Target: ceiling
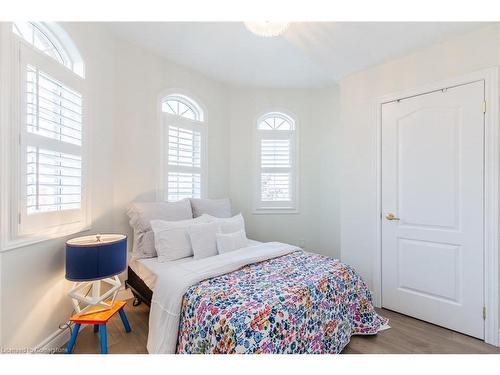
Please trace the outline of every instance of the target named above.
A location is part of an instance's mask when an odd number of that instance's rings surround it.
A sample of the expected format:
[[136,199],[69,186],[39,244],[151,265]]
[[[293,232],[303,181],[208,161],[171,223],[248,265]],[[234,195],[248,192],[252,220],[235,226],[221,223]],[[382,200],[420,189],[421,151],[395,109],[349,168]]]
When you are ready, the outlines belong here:
[[292,23],[283,35],[273,38],[263,38],[250,33],[241,22],[112,22],[106,24],[115,35],[151,50],[178,64],[189,67],[213,79],[231,84],[248,86],[286,88],[303,87],[319,87],[326,86],[350,74],[406,54],[423,47],[484,26],[486,23],[458,22],[352,22],[344,23],[330,22]]

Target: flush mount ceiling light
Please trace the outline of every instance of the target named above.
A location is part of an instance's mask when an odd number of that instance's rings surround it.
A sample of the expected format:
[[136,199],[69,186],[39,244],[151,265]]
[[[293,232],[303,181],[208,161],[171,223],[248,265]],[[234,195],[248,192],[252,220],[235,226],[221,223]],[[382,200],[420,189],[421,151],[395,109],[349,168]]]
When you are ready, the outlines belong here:
[[280,35],[289,27],[289,22],[279,22],[263,21],[261,22],[244,22],[247,29],[253,33],[259,36],[266,37],[275,37]]

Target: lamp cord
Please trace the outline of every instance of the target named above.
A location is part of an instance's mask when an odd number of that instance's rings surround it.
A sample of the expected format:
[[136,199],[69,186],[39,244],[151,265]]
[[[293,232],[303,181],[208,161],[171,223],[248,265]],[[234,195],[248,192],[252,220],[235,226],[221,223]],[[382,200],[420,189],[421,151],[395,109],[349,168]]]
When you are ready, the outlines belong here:
[[[69,329],[70,333],[71,336],[73,332],[72,327],[69,320],[68,322],[63,323],[58,326],[59,330],[62,330]],[[92,289],[92,286],[91,284],[85,295],[84,295],[86,298]],[[71,315],[72,315],[77,312],[73,309]]]

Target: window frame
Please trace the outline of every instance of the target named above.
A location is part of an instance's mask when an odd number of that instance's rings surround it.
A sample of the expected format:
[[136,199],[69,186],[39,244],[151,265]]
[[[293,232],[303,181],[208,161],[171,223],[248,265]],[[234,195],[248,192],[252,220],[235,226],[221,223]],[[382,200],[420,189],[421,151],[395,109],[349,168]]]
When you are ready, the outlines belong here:
[[[1,237],[0,252],[84,231],[90,229],[91,216],[90,207],[90,170],[88,160],[88,134],[86,82],[82,77],[58,61],[32,45],[12,31],[12,23],[4,23],[2,31],[3,38],[0,42],[1,53],[4,57],[5,68],[0,72],[0,88],[3,100],[0,104],[3,115],[0,119],[2,123],[1,140],[3,162],[0,166],[1,179],[7,182],[0,187],[0,207],[2,212],[0,230]],[[22,210],[27,206],[24,200],[26,195],[25,166],[27,141],[26,117],[26,96],[24,88],[26,84],[26,65],[34,66],[82,95],[82,141],[79,154],[82,160],[81,193],[81,208],[77,210],[66,210],[32,214],[52,218],[51,226],[40,228],[35,225],[31,231],[25,226],[27,213]],[[72,216],[63,222],[63,216]],[[67,215],[65,211],[74,211]],[[64,212],[62,215],[52,214]],[[10,97],[6,100],[5,93]]]
[[[157,192],[157,199],[164,201],[168,201],[168,176],[169,172],[178,172],[187,171],[197,167],[175,166],[169,165],[168,161],[169,143],[168,137],[169,135],[169,126],[175,126],[183,129],[199,131],[201,139],[200,144],[201,148],[200,159],[200,168],[196,168],[200,171],[200,198],[206,198],[208,193],[207,183],[208,179],[208,129],[207,114],[205,109],[193,95],[184,93],[182,90],[169,90],[164,92],[160,96],[159,105],[161,150],[160,175],[159,188]],[[180,97],[182,102],[187,103],[196,109],[199,120],[186,118],[179,115],[163,112],[162,105],[169,97],[177,101]]]
[[[300,176],[299,171],[300,157],[299,146],[299,127],[297,117],[286,109],[278,109],[274,108],[260,114],[255,120],[252,127],[253,131],[254,181],[253,214],[299,214]],[[264,139],[290,139],[290,153],[291,167],[287,168],[292,175],[290,188],[292,193],[292,201],[273,202],[262,201],[262,186],[261,177],[263,172],[266,168],[261,168],[261,141]],[[269,117],[281,117],[286,119],[292,124],[293,130],[264,129],[259,129],[260,123]],[[280,168],[272,168],[279,173]]]
[[[73,41],[59,24],[54,22],[24,22],[32,25],[33,28],[38,30],[49,42],[54,48],[63,61],[59,63],[75,74],[84,79],[85,77],[85,65],[79,51],[76,47]],[[14,26],[19,30],[17,26],[18,22],[11,22],[11,31],[14,36],[24,41],[29,46],[43,55],[48,56],[56,60],[55,58],[44,52],[25,39],[25,37],[14,31]]]

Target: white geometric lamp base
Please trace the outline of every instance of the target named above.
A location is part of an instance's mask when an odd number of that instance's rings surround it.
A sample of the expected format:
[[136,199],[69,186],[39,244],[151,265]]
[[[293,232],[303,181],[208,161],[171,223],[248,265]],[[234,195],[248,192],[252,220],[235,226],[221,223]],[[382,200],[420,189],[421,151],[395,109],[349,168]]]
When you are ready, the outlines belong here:
[[[116,296],[121,285],[121,283],[117,275],[113,277],[100,280],[80,282],[75,282],[72,288],[69,292],[76,313],[81,314],[93,307],[100,307],[100,309],[92,309],[92,313],[99,311],[104,311],[109,309],[113,306]],[[101,282],[108,284],[112,287],[101,295]],[[87,294],[91,291],[87,289],[90,284],[92,292],[90,296]],[[86,294],[83,294],[83,290],[87,290]]]

